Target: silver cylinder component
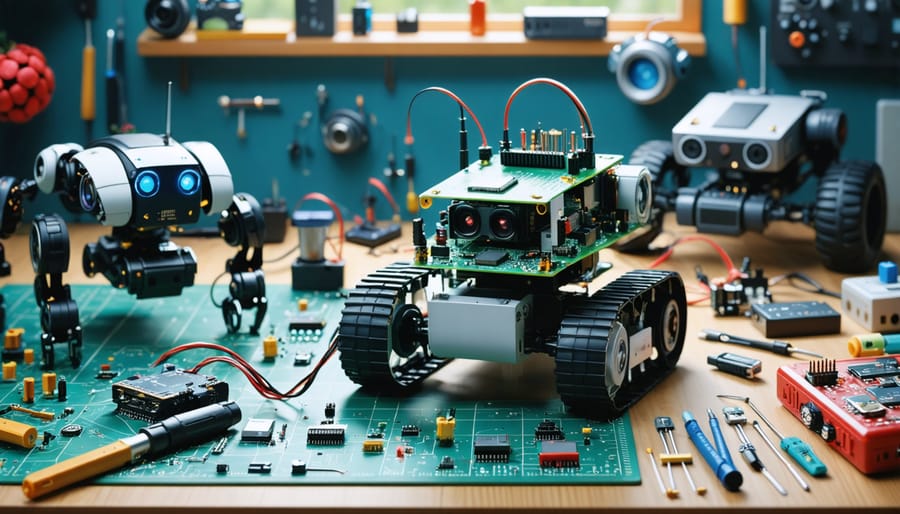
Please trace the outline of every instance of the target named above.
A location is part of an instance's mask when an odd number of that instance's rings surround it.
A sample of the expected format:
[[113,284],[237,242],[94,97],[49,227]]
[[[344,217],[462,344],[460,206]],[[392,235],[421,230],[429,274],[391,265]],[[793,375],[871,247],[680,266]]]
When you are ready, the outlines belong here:
[[630,221],[642,224],[647,223],[650,219],[652,204],[652,177],[648,169],[642,166],[632,165],[620,165],[615,172],[618,179],[618,196],[617,207],[628,211]]
[[309,262],[322,262],[325,258],[324,251],[324,247],[327,237],[328,225],[322,226],[312,226],[298,227],[300,254],[300,259]]

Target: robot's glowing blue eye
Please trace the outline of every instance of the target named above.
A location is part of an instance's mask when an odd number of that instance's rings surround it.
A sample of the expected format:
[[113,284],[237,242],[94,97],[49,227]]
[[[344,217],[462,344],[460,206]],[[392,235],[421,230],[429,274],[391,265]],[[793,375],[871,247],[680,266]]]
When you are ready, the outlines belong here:
[[644,90],[648,90],[652,89],[658,85],[660,80],[660,72],[656,65],[650,60],[643,58],[633,60],[628,67],[628,77],[630,82],[639,89]]
[[199,173],[191,169],[186,169],[179,174],[177,183],[178,189],[183,195],[191,195],[197,192],[200,187],[200,178]]
[[145,198],[153,197],[159,192],[160,186],[160,180],[158,174],[151,170],[145,170],[138,173],[134,183],[135,190],[138,195]]

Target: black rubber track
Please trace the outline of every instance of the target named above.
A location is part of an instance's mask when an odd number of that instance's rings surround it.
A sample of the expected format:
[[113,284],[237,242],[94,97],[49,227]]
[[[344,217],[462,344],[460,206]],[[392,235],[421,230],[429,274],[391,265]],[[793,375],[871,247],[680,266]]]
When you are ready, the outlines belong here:
[[[640,270],[628,272],[588,298],[582,297],[574,298],[562,320],[557,341],[556,366],[557,389],[564,403],[575,413],[594,419],[607,420],[617,418],[674,370],[684,344],[687,309],[684,286],[680,276],[673,272]],[[636,368],[631,371],[631,381],[624,380],[618,391],[611,393],[606,386],[607,359],[616,357],[607,355],[607,344],[614,321],[624,326],[629,336],[638,330],[649,326],[653,327],[653,345],[656,350],[656,358],[647,360],[643,368]]]
[[876,163],[865,161],[847,161],[835,163],[825,172],[818,187],[814,224],[816,232],[816,248],[827,268],[846,273],[862,273],[872,268],[879,256],[886,228],[887,206],[885,183],[882,171]]
[[[450,360],[433,357],[427,345],[427,329],[424,325],[424,317],[418,308],[405,302],[407,294],[424,289],[433,271],[414,267],[410,263],[400,262],[388,266],[368,275],[349,293],[343,309],[338,333],[341,364],[348,378],[366,388],[385,393],[397,392],[420,383]],[[396,344],[402,344],[397,337],[413,338],[418,350],[392,369],[391,356]],[[413,333],[398,333],[397,318],[403,311],[421,321],[421,328]]]

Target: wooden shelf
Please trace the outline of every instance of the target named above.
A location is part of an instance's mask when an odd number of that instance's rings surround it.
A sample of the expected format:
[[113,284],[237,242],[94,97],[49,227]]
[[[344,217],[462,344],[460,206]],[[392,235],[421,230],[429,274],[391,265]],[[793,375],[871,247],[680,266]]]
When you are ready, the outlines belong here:
[[[220,57],[231,56],[244,57],[257,56],[280,57],[387,57],[422,56],[451,57],[457,56],[494,57],[574,56],[587,57],[608,55],[613,46],[633,35],[635,31],[610,31],[606,39],[601,41],[585,40],[539,41],[526,39],[522,30],[490,31],[484,36],[473,36],[466,31],[426,31],[410,34],[401,34],[388,30],[375,30],[366,36],[356,36],[348,31],[341,31],[332,37],[295,37],[292,29],[282,32],[283,36],[273,36],[272,31],[260,30],[258,39],[247,33],[233,35],[221,34],[211,37],[205,34],[198,38],[197,31],[190,29],[176,39],[164,39],[146,28],[137,41],[138,54],[145,57]],[[679,45],[695,57],[706,54],[706,41],[703,33],[673,31],[672,35],[677,39]]]

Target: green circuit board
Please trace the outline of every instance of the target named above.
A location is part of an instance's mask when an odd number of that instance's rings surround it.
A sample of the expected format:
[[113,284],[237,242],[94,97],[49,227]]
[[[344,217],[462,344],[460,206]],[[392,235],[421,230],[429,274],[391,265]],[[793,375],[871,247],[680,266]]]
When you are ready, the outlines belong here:
[[[345,377],[337,355],[325,365],[307,394],[289,401],[263,400],[237,370],[219,363],[201,371],[229,384],[231,399],[239,403],[243,419],[220,438],[150,461],[143,461],[97,479],[108,484],[616,484],[641,483],[629,416],[605,424],[569,416],[559,400],[529,402],[458,397],[438,380],[429,379],[417,393],[400,398],[368,395]],[[269,309],[261,335],[227,334],[220,310],[211,303],[209,286],[188,287],[180,297],[136,300],[125,292],[103,285],[73,285],[71,294],[78,303],[84,334],[83,363],[75,370],[69,364],[64,343],[58,346],[56,375],[67,378],[67,400],[42,396],[39,357],[40,316],[29,285],[7,285],[0,290],[5,299],[6,328],[24,328],[24,347],[35,349],[36,359],[33,364],[17,363],[16,379],[0,382],[0,410],[14,404],[54,414],[46,421],[18,411],[6,412],[2,417],[37,427],[38,441],[31,450],[0,441],[0,483],[16,484],[31,472],[136,433],[145,423],[115,412],[111,385],[132,376],[160,373],[150,366],[159,355],[176,345],[199,340],[221,343],[242,355],[283,391],[295,383],[318,361],[339,324],[344,295],[340,292],[292,291],[287,285],[268,285]],[[334,425],[346,428],[343,445],[308,445],[308,429],[325,421],[326,404],[335,404]],[[540,466],[540,453],[550,447],[577,452],[578,466]],[[455,436],[451,445],[443,446],[436,441],[436,418],[448,415],[455,408]],[[180,353],[167,362],[186,369],[216,352],[198,349]],[[290,330],[290,322],[298,320],[298,301],[307,301],[303,322],[320,321],[325,328]],[[271,333],[279,338],[277,358],[263,360],[262,337]],[[22,404],[22,380],[34,376],[38,390],[33,404]],[[486,444],[510,448],[486,459],[475,457],[475,446]],[[541,440],[549,433],[569,443],[561,446],[539,440],[536,430],[541,425]],[[82,428],[79,435],[66,437],[62,430],[75,424]],[[381,451],[363,451],[364,441],[375,441]],[[292,473],[298,459],[307,465],[306,473]],[[258,435],[259,426],[265,434],[261,440],[243,440],[248,433]],[[218,285],[213,296],[223,298],[227,288]],[[418,435],[401,435],[413,427]]]

